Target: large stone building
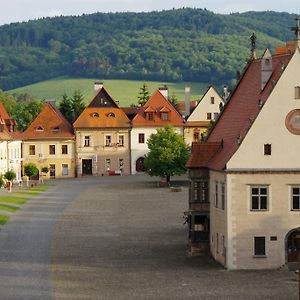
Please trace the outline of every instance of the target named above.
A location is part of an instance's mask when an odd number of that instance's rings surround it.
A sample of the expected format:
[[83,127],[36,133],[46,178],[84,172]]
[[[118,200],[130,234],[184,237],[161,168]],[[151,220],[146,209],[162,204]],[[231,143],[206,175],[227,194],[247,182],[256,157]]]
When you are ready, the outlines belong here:
[[42,167],[48,167],[49,171],[46,176],[50,178],[71,177],[75,177],[75,137],[72,126],[64,117],[56,107],[54,102],[46,102],[42,111],[24,132],[22,135],[23,143],[23,164],[32,163],[38,167],[40,176]]
[[293,266],[300,250],[296,244],[296,235],[300,233],[300,158],[299,154],[300,138],[300,28],[296,26],[296,40],[277,50],[274,56],[267,49],[261,58],[255,59],[255,49],[253,49],[253,57],[246,67],[242,77],[205,142],[193,145],[193,151],[188,163],[191,185],[189,204],[189,248],[191,254],[209,249],[214,258],[229,269],[256,269],[277,268],[286,264]]
[[73,124],[76,136],[76,164],[77,176],[90,175],[130,174],[130,122],[123,110],[119,108],[117,104],[108,93],[101,83],[95,84],[96,95],[88,106],[84,110]]

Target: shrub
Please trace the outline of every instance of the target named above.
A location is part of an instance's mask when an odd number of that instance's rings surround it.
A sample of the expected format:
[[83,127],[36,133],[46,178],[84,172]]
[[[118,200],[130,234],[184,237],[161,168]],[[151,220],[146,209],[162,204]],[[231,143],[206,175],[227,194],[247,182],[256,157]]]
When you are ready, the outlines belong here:
[[37,176],[39,171],[36,165],[32,163],[31,163],[24,165],[24,174],[30,178],[30,177]]
[[4,178],[8,180],[9,181],[11,181],[15,179],[16,177],[16,173],[13,171],[8,171],[4,174]]

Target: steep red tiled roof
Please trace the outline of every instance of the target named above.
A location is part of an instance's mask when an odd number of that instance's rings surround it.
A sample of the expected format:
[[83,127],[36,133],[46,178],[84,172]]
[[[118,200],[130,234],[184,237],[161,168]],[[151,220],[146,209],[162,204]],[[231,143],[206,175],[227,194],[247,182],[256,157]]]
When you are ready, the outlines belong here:
[[[257,59],[250,62],[245,71],[242,78],[230,97],[214,127],[210,133],[205,143],[206,144],[223,142],[223,146],[209,162],[206,162],[206,166],[212,169],[221,170],[225,168],[226,164],[238,148],[239,144],[238,139],[241,141],[247,133],[251,125],[257,116],[260,110],[258,104],[261,99],[263,105],[267,100],[269,95],[282,73],[282,67],[287,65],[291,57],[291,54],[285,54],[283,55],[276,55],[272,57],[273,72],[269,80],[263,90],[261,92],[261,59]],[[202,151],[206,151],[204,147]],[[205,156],[205,154],[200,155]]]
[[123,107],[121,108],[130,120],[132,120],[134,118],[138,111],[140,107]]
[[124,128],[130,127],[130,121],[122,109],[118,108],[110,107],[86,107],[81,114],[73,124],[74,128],[98,128],[102,127],[119,128]]
[[[132,126],[152,126],[150,127],[157,126],[168,126],[166,125],[175,126],[184,126],[184,121],[180,114],[169,101],[162,95],[160,91],[157,90],[149,99],[144,106],[140,108],[135,116],[132,121]],[[147,120],[145,112],[153,112],[154,120]],[[169,112],[169,120],[163,120],[161,116],[162,112]]]
[[75,138],[74,133],[71,125],[60,112],[56,107],[49,103],[45,103],[43,110],[40,113],[25,131],[23,132],[22,137],[24,139],[50,139],[71,138]]
[[192,153],[186,165],[189,168],[197,168],[206,167],[216,154],[221,148],[222,146],[222,142],[200,143],[193,142],[192,145]]
[[2,102],[0,100],[0,124],[2,125],[2,129],[0,133],[0,140],[11,140],[14,138],[16,138],[16,132],[10,132],[10,129],[8,129],[12,126],[15,127],[17,123],[16,122],[15,120],[10,117],[4,106]]

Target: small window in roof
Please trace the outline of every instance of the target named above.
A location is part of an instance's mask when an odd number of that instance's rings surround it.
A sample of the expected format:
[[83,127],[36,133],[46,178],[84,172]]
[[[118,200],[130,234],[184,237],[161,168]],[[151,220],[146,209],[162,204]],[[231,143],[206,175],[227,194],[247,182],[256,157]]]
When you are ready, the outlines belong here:
[[109,118],[115,117],[115,114],[112,112],[111,112],[107,114],[107,117],[111,117]]
[[60,130],[60,128],[58,127],[54,127],[53,129],[52,127],[52,132],[59,132]]
[[35,131],[44,131],[44,128],[41,126],[39,126],[35,128]]
[[94,112],[90,115],[94,118],[99,118],[99,113],[95,112]]

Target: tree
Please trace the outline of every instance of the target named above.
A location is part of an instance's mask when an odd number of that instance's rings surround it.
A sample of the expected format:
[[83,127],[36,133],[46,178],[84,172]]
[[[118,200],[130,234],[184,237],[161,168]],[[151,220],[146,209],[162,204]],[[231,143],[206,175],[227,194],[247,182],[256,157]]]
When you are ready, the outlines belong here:
[[170,125],[162,129],[158,129],[156,134],[152,134],[149,139],[147,143],[150,151],[145,157],[144,163],[145,169],[148,174],[152,176],[160,176],[167,179],[168,184],[170,181],[170,177],[174,175],[180,175],[186,171],[186,167],[185,167],[189,154],[188,146],[184,143],[183,137],[176,133],[174,129]]
[[24,166],[24,174],[30,178],[30,177],[37,176],[37,175],[39,171],[36,165],[32,163],[29,163]]
[[16,173],[13,171],[7,171],[4,175],[4,177],[7,181],[8,179],[9,185],[9,191],[11,191],[12,183],[12,182],[16,177]]
[[172,94],[169,99],[169,100],[175,107],[178,103],[178,99],[176,95],[174,94],[176,93],[172,93]]
[[62,95],[62,99],[59,105],[59,109],[60,111],[69,122],[72,123],[74,119],[73,114],[73,110],[72,99],[65,93]]
[[144,83],[142,87],[141,86],[138,98],[138,104],[141,106],[143,106],[148,100],[150,96],[148,88],[145,83]]
[[82,92],[76,89],[71,99],[72,103],[73,117],[72,123],[75,121],[84,109],[85,107],[84,98]]

